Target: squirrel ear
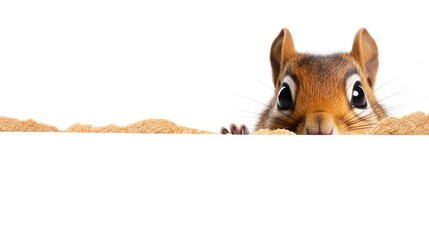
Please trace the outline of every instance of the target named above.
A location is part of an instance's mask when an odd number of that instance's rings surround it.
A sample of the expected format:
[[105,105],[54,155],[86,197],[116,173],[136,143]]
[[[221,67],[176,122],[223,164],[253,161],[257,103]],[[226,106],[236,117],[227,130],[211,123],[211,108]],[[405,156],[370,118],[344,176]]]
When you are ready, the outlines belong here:
[[376,43],[374,39],[373,39],[365,28],[360,28],[355,37],[351,54],[355,59],[358,63],[363,71],[366,71],[367,75],[367,80],[370,87],[373,88],[375,82],[379,64],[378,57],[378,51]]
[[284,67],[287,61],[292,55],[296,53],[293,40],[291,34],[287,28],[283,28],[272,44],[271,49],[270,58],[272,70],[273,81],[275,85],[278,80],[279,74]]

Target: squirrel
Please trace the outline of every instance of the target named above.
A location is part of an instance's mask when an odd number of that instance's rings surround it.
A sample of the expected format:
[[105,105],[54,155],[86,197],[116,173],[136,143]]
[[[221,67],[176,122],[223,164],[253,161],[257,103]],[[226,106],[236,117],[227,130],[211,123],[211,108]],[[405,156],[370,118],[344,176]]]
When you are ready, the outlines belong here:
[[[270,58],[274,88],[274,95],[261,114],[254,130],[265,129],[287,129],[297,134],[320,135],[347,134],[357,134],[366,132],[379,121],[386,117],[386,113],[374,95],[374,87],[379,64],[378,57],[378,49],[375,41],[364,27],[359,29],[355,36],[351,52],[347,53],[338,53],[327,55],[318,55],[296,52],[292,36],[288,29],[284,28],[275,39],[271,47]],[[221,134],[249,134],[248,128],[244,125],[238,126],[232,123],[229,130],[223,127],[221,129]]]

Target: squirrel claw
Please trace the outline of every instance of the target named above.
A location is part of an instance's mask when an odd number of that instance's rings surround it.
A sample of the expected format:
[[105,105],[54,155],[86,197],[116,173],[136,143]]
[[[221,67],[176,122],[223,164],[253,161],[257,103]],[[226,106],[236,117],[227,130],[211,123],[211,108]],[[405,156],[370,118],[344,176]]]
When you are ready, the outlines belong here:
[[224,127],[222,127],[220,133],[223,134],[241,135],[247,135],[249,134],[249,130],[248,129],[245,125],[241,125],[240,127],[237,127],[237,125],[233,124],[230,125],[230,130]]

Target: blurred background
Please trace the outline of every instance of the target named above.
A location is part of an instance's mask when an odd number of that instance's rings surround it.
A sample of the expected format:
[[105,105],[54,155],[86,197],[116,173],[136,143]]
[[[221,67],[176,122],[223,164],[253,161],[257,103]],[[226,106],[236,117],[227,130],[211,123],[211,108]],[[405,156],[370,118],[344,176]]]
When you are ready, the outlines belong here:
[[291,31],[298,51],[325,54],[341,51],[350,51],[355,33],[361,27],[366,27],[379,46],[380,69],[376,85],[378,97],[393,116],[399,116],[418,110],[429,112],[428,66],[429,38],[427,27],[429,17],[422,1],[391,1],[387,4],[373,1],[259,1],[237,2],[229,1],[128,1],[50,1],[0,1],[0,115],[22,119],[32,118],[64,129],[76,122],[97,125],[114,124],[125,125],[147,118],[166,118],[185,126],[216,131],[232,122],[248,124],[251,129],[264,105],[272,97],[272,84],[269,54],[271,43],[284,26]]

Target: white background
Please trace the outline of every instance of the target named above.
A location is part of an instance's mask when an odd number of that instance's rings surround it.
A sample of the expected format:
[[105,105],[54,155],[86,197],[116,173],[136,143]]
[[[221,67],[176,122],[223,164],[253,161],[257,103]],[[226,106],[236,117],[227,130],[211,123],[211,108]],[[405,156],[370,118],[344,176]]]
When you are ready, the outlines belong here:
[[252,128],[261,109],[271,96],[271,72],[269,60],[269,51],[272,41],[283,27],[290,28],[298,51],[322,54],[350,50],[355,33],[361,27],[366,27],[378,43],[380,55],[380,69],[376,87],[391,81],[378,91],[379,99],[389,97],[381,102],[397,116],[418,110],[429,112],[428,95],[428,67],[429,37],[426,30],[429,17],[422,1],[391,1],[387,3],[376,1],[239,1],[86,1],[1,1],[0,9],[0,115],[25,119],[31,118],[51,124],[63,129],[76,122],[100,125],[113,123],[123,125],[147,118],[166,118],[186,126],[215,131],[231,122],[248,124]]
[[[429,166],[427,160],[428,137],[346,136],[255,136],[106,134],[0,133],[0,239],[301,239],[428,239]],[[366,27],[379,44],[380,68],[378,82],[380,98],[388,97],[385,104],[399,115],[417,110],[429,112],[427,94],[428,39],[427,28],[429,16],[423,2],[327,1],[232,2],[170,1],[87,1],[0,1],[0,115],[24,119],[31,118],[65,128],[76,122],[100,125],[114,123],[123,125],[151,117],[167,118],[182,125],[215,131],[231,122],[253,124],[262,106],[255,101],[266,102],[271,96],[270,44],[282,27],[289,27],[298,50],[316,53],[349,51],[357,28]]]

